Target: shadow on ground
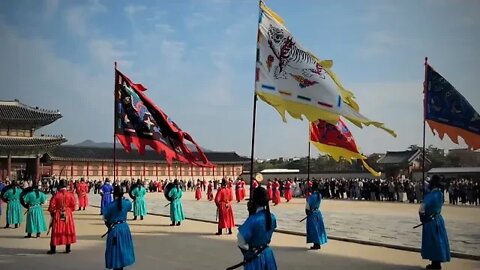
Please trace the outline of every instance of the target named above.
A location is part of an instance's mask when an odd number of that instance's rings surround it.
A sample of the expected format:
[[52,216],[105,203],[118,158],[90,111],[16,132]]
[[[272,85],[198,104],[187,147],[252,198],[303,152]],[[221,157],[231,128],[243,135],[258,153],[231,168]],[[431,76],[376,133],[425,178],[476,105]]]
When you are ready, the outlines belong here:
[[[223,239],[212,239],[210,234],[157,231],[151,232],[143,232],[134,235],[136,258],[136,263],[131,269],[147,270],[156,269],[168,269],[197,270],[206,269],[211,270],[222,269],[235,264],[242,259],[240,252],[232,241],[227,241]],[[0,268],[11,270],[36,269],[68,269],[73,270],[96,269],[104,269],[104,243],[98,242],[102,239],[97,235],[78,236],[78,242],[88,244],[84,246],[78,245],[73,245],[71,254],[59,253],[55,255],[45,255],[46,249],[24,249],[0,247]],[[360,259],[324,254],[319,251],[308,251],[304,248],[282,247],[273,247],[279,269],[308,269],[312,268],[335,269],[408,270],[418,270],[423,268],[416,266],[392,265]],[[58,247],[59,252],[63,252],[64,247]]]

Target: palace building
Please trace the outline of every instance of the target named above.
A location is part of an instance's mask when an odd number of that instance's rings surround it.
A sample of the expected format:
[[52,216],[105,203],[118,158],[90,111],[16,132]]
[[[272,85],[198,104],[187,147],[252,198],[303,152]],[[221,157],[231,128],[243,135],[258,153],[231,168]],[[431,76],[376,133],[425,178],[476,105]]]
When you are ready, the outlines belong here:
[[[44,177],[75,179],[82,177],[89,179],[102,180],[106,178],[114,179],[114,153],[113,148],[92,147],[69,145],[60,145],[67,141],[63,136],[34,136],[34,130],[52,123],[63,116],[57,111],[49,111],[28,106],[16,101],[0,101],[0,170],[2,178],[23,180],[30,179],[40,179]],[[201,179],[209,180],[225,178],[235,179],[242,174],[243,166],[247,164],[250,159],[239,155],[234,152],[205,152],[206,156],[216,166],[212,168],[203,168],[175,162],[169,166],[164,157],[153,151],[147,150],[144,155],[140,155],[134,148],[130,153],[125,152],[121,146],[117,145],[115,157],[115,173],[116,179],[146,179],[151,180],[174,179]]]
[[14,99],[14,101],[0,101],[0,174],[3,179],[39,179],[42,173],[41,159],[47,152],[67,141],[63,136],[48,136],[44,135],[36,136],[35,132],[38,128],[51,124],[63,116],[57,111],[46,110],[35,107],[30,107]]

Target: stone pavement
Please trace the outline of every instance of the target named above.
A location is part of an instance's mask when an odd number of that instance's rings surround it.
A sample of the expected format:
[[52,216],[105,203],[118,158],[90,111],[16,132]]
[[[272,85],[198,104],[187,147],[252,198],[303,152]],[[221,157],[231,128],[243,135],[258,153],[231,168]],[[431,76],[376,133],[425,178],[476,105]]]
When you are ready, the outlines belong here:
[[[323,200],[321,207],[327,229],[327,234],[333,237],[373,242],[390,245],[396,245],[418,249],[421,245],[421,227],[416,229],[411,228],[419,223],[418,214],[418,205],[403,203],[344,201]],[[480,208],[461,206],[444,206],[444,216],[449,236],[451,251],[456,253],[480,256]],[[297,222],[304,217],[304,199],[296,198],[288,203],[282,203],[277,206],[271,206],[271,210],[277,217],[278,229],[301,233],[305,233],[305,223]],[[214,203],[206,200],[205,196],[199,201],[194,200],[194,192],[185,192],[183,201],[186,217],[212,221],[215,221],[216,209]],[[169,215],[169,207],[164,207],[168,202],[162,193],[147,193],[148,212]],[[236,224],[241,224],[247,218],[246,201],[233,204]],[[90,197],[91,202],[98,205],[100,196],[92,193]],[[333,209],[328,205],[333,202],[339,205]],[[379,206],[372,210],[368,208],[371,204]],[[366,205],[367,209],[357,209]],[[457,214],[460,210],[462,214]],[[384,208],[379,210],[378,207]]]
[[[186,220],[180,227],[170,227],[168,218],[148,215],[144,221],[129,221],[135,246],[136,263],[127,269],[149,270],[154,269],[203,270],[223,269],[240,261],[242,256],[236,246],[235,239],[236,229],[233,235],[215,236],[216,224]],[[99,238],[106,230],[96,208],[89,207],[87,211],[75,212],[78,242],[72,246],[72,254],[63,254],[64,247],[59,247],[57,255],[46,255],[50,239],[44,235],[38,239],[24,239],[24,227],[17,229],[0,229],[0,269],[5,270],[43,269],[68,270],[104,269],[104,257],[105,239]],[[271,245],[274,251],[279,269],[320,269],[421,270],[427,262],[422,260],[418,253],[331,240],[319,251],[307,251],[304,237],[275,233]],[[443,265],[446,270],[459,270],[480,269],[480,261],[476,261],[454,258],[450,263]],[[4,223],[4,215],[0,222]]]

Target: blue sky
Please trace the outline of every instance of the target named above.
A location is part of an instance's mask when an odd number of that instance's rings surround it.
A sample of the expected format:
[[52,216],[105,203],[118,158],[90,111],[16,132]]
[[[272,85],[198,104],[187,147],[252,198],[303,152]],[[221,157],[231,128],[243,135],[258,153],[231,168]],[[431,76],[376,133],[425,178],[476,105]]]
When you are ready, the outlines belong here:
[[[125,1],[119,0],[93,1],[53,0],[33,1],[0,1],[0,78],[2,82],[0,99],[7,100],[16,98],[29,105],[60,110],[65,117],[40,131],[49,134],[64,134],[71,144],[90,139],[100,142],[112,141],[113,119],[113,62],[118,60],[120,69],[134,81],[143,83],[148,89],[147,94],[203,147],[219,151],[234,151],[243,155],[250,155],[256,36],[258,5],[256,0]],[[368,154],[390,150],[402,150],[413,144],[422,144],[422,107],[423,57],[428,56],[431,64],[459,90],[479,112],[480,108],[480,91],[476,80],[480,71],[480,55],[478,51],[480,40],[480,1],[416,0],[397,1],[377,0],[366,1],[280,0],[266,0],[267,4],[285,19],[287,27],[302,44],[321,59],[333,59],[335,71],[346,87],[354,92],[363,114],[373,119],[384,122],[399,134],[394,138],[375,128],[351,128],[363,152]],[[307,152],[307,122],[290,119],[285,125],[273,108],[259,100],[257,113],[256,158],[305,156]],[[427,129],[427,143],[446,148],[457,148],[448,138],[441,141]]]

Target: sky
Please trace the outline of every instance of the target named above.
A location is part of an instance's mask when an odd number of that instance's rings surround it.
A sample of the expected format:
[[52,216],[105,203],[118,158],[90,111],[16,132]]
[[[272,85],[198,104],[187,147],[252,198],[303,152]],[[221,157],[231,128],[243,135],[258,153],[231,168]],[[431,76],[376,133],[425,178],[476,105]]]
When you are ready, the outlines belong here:
[[[258,0],[188,0],[154,1],[94,0],[88,1],[60,0],[0,1],[0,100],[18,99],[23,103],[48,109],[59,109],[64,117],[36,133],[63,134],[71,145],[89,139],[99,142],[113,141],[113,113],[114,61],[118,61],[119,69],[134,81],[148,87],[146,94],[203,147],[216,151],[234,151],[241,155],[250,156],[251,143],[256,39],[258,16]],[[480,91],[477,81],[480,71],[480,1],[414,0],[399,1],[381,0],[296,0],[265,0],[266,4],[284,18],[286,26],[300,43],[319,58],[334,60],[333,68],[346,88],[354,92],[362,114],[372,119],[383,122],[398,133],[398,138],[394,138],[382,130],[372,127],[357,128],[349,125],[362,152],[366,154],[404,150],[413,144],[422,145],[422,95],[424,75],[424,57],[429,56],[429,63],[465,96],[476,110],[480,112]],[[298,157],[307,155],[308,122],[289,118],[284,124],[274,108],[259,100],[257,107],[255,145],[255,158]],[[464,147],[463,143],[455,145],[447,137],[442,141],[427,127],[426,143],[446,149]],[[318,155],[312,146],[313,156]]]

